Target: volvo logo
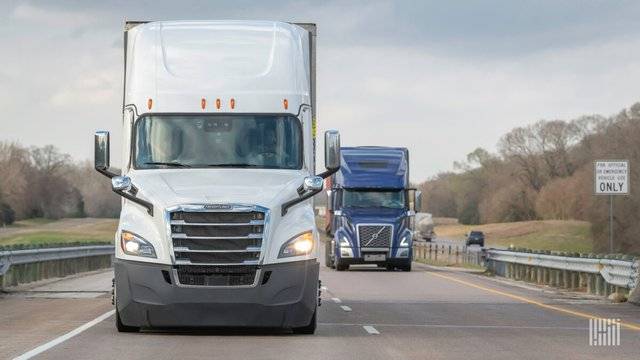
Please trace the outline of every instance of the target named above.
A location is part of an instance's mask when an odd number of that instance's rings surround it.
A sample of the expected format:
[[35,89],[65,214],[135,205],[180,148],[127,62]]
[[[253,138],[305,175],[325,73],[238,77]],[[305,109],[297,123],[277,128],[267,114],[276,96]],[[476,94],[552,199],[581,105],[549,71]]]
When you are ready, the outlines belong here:
[[206,204],[205,206],[204,204],[204,209],[211,210],[228,210],[232,209],[232,205],[224,204]]

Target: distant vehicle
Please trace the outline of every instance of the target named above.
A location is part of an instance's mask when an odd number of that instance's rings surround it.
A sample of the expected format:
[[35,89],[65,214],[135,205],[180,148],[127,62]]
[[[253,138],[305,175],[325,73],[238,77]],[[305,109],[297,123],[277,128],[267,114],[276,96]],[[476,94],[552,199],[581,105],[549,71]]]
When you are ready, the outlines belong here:
[[385,267],[389,270],[396,268],[406,271],[411,271],[415,208],[420,208],[420,192],[409,188],[409,166],[408,149],[401,148],[364,146],[366,147],[346,147],[341,149],[341,169],[327,181],[328,195],[327,233],[331,234],[332,242],[327,242],[325,264],[339,271],[347,270],[352,264],[374,264]]
[[432,214],[428,213],[417,213],[415,219],[416,227],[416,231],[415,236],[417,240],[421,239],[428,242],[432,241],[433,237],[435,236],[434,229],[434,222],[432,216]]
[[473,244],[481,246],[479,247],[484,247],[485,237],[484,233],[481,231],[472,231],[466,235],[466,246],[475,245]]

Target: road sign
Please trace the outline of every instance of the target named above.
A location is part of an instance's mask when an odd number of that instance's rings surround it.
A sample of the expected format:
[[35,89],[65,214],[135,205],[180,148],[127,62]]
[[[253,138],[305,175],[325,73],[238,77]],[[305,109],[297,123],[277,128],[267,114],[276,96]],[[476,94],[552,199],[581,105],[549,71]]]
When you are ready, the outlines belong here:
[[595,195],[629,195],[629,164],[628,160],[596,160],[594,166],[594,175]]

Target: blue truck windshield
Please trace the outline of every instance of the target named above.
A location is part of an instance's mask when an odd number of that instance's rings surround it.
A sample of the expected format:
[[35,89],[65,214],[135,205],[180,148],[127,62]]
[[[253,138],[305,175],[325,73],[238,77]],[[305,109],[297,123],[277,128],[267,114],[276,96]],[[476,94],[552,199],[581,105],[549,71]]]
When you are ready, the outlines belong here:
[[290,116],[266,115],[208,115],[196,116],[174,115],[154,115],[138,119],[135,128],[134,166],[139,169],[175,167],[240,167],[287,169],[300,169],[302,165],[302,133],[299,120]]
[[401,190],[395,191],[373,191],[351,190],[343,189],[342,206],[345,207],[372,208],[378,207],[387,208],[393,208],[400,209],[405,207],[405,192]]

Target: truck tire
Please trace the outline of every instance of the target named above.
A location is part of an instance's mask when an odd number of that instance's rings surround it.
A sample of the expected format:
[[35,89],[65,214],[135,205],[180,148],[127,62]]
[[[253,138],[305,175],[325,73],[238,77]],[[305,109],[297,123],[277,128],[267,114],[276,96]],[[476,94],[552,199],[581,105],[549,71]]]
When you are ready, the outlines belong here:
[[118,332],[124,333],[128,333],[139,332],[141,328],[137,327],[124,325],[121,321],[119,313],[116,308],[116,327]]
[[349,266],[350,265],[342,263],[338,260],[340,259],[335,259],[334,265],[335,263],[335,269],[338,271],[343,271],[348,270]]
[[412,263],[413,262],[409,261],[408,262],[400,267],[401,270],[405,272],[410,272],[412,269]]
[[331,242],[332,241],[328,240],[326,241],[325,242],[325,266],[331,268],[333,267],[333,265],[331,257]]
[[120,317],[119,312],[117,308],[117,295],[115,283],[115,279],[113,279],[112,282],[112,303],[115,307],[116,313],[116,327],[118,332],[126,333],[139,332],[140,328],[141,327],[128,326],[123,324]]
[[305,334],[310,335],[314,334],[317,326],[317,306],[316,309],[309,324],[305,326],[302,327],[292,328],[293,333],[296,334]]

